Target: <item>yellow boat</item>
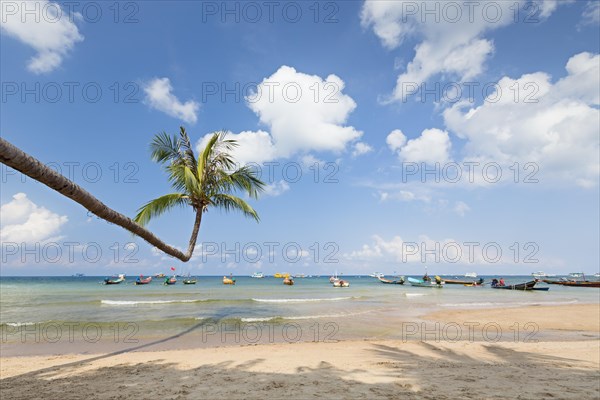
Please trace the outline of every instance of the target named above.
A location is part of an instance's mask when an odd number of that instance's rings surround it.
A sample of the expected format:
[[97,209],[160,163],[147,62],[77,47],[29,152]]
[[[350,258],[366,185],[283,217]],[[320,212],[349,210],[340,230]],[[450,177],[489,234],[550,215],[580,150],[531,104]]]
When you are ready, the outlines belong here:
[[274,278],[283,278],[283,279],[291,277],[289,273],[275,273],[274,276]]
[[229,278],[228,279],[225,275],[223,278],[223,284],[226,284],[235,285],[235,279]]

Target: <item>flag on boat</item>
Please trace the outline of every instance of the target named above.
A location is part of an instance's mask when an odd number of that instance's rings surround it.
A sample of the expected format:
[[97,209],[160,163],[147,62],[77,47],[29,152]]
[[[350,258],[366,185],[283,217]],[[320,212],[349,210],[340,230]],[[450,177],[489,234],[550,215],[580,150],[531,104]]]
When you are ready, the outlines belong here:
[[175,271],[175,267],[173,267],[169,268],[173,271]]

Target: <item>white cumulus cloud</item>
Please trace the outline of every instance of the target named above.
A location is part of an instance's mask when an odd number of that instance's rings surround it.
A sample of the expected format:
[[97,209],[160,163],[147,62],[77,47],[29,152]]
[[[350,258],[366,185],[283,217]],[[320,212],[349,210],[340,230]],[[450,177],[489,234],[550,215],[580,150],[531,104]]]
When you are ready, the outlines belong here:
[[464,103],[458,103],[444,111],[445,126],[467,142],[465,146],[466,159],[482,162],[495,162],[501,165],[511,165],[515,162],[520,162],[522,166],[528,163],[539,172],[537,178],[575,182],[583,187],[597,185],[600,166],[600,127],[598,123],[600,119],[600,92],[600,56],[587,53],[581,53],[571,57],[566,66],[567,76],[552,84],[549,75],[540,72],[524,75],[517,79],[505,77],[498,82],[498,91],[489,95],[483,104],[477,107]]
[[[302,73],[289,66],[282,66],[275,73],[261,81],[255,92],[246,97],[246,101],[249,108],[256,113],[261,124],[266,126],[267,130],[245,131],[238,133],[228,132],[228,138],[237,140],[240,146],[231,153],[241,165],[250,162],[261,163],[280,158],[288,158],[298,154],[307,154],[313,151],[326,151],[340,153],[352,146],[354,156],[364,154],[372,150],[368,144],[358,141],[362,135],[361,131],[346,125],[348,117],[356,107],[354,100],[343,92],[345,85],[340,78],[332,74],[324,79],[318,76]],[[200,150],[207,143],[209,135],[205,135],[196,145]]]
[[173,88],[171,84],[170,79],[166,78],[156,78],[147,83],[144,88],[146,95],[145,100],[150,107],[163,112],[170,116],[177,118],[185,122],[192,124],[196,123],[197,119],[197,113],[200,107],[199,103],[193,100],[189,100],[184,103],[177,98],[173,93]]
[[442,163],[448,161],[450,157],[451,142],[447,132],[434,128],[424,130],[419,137],[407,141],[401,130],[393,130],[387,137],[386,141],[390,150],[397,153],[400,158],[405,162],[426,163],[434,164],[435,163]]
[[59,233],[60,229],[68,220],[67,216],[61,216],[52,212],[45,208],[37,205],[27,198],[26,193],[16,193],[10,202],[3,204],[0,209],[1,220],[0,229],[0,239],[4,242],[28,243],[37,242],[42,242],[56,237]]
[[84,37],[80,33],[77,26],[74,22],[81,20],[81,14],[70,15],[57,3],[46,0],[37,1],[1,2],[0,30],[8,35],[33,48],[37,52],[28,62],[27,67],[30,71],[37,74],[48,73],[59,67],[67,54],[72,50],[76,43],[83,41]]
[[[494,50],[493,42],[483,37],[485,33],[513,23],[516,17],[514,10],[518,8],[525,15],[524,5],[528,2],[524,0],[512,2],[487,0],[478,2],[419,2],[402,0],[390,1],[366,0],[361,11],[361,22],[364,27],[371,27],[387,49],[395,49],[410,37],[416,37],[421,41],[416,45],[414,58],[408,63],[404,72],[398,78],[391,100],[405,101],[407,97],[414,89],[409,89],[424,83],[434,76],[441,75],[446,79],[450,78],[465,82],[477,76],[483,72],[486,60],[491,56]],[[541,18],[546,18],[559,6],[553,0],[541,2],[538,7]]]

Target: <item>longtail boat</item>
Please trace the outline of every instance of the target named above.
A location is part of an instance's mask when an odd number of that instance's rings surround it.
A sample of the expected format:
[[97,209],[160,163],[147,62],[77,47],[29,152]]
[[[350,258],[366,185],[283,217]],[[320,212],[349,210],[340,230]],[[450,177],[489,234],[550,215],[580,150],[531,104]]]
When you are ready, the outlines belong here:
[[294,285],[294,280],[292,278],[286,277],[285,279],[284,277],[283,284],[286,285]]
[[405,281],[404,277],[400,277],[399,279],[395,280],[390,280],[379,276],[377,277],[380,282],[386,284],[399,284],[401,285],[405,283]]
[[426,281],[421,279],[417,279],[409,277],[407,279],[411,286],[422,287],[438,288],[442,288],[444,283],[441,279],[437,279],[433,281]]
[[569,282],[564,282],[560,284],[564,286],[577,287],[594,287],[599,288],[600,286],[600,281],[567,281]]
[[492,285],[492,288],[497,289],[518,290],[540,290],[549,289],[547,288],[542,288],[534,289],[534,287],[537,282],[536,280],[532,281],[531,281],[523,283],[511,285],[502,285],[504,286],[496,285]]
[[152,277],[150,276],[146,278],[143,278],[143,275],[140,275],[140,277],[138,277],[134,283],[136,285],[143,285],[148,284],[152,281]]
[[350,285],[351,284],[347,281],[339,279],[333,281],[333,287],[349,287]]
[[225,275],[223,278],[223,284],[234,285],[235,285],[235,279],[231,278],[227,278]]
[[121,274],[116,277],[107,278],[104,280],[104,284],[106,285],[119,284],[124,281],[125,281],[125,275],[123,274]]
[[484,281],[481,277],[478,281],[466,280],[458,280],[448,279],[444,279],[445,284],[455,284],[472,286],[479,285],[483,284]]
[[173,277],[168,278],[164,281],[164,285],[174,285],[177,281],[176,277],[175,276],[171,276]]

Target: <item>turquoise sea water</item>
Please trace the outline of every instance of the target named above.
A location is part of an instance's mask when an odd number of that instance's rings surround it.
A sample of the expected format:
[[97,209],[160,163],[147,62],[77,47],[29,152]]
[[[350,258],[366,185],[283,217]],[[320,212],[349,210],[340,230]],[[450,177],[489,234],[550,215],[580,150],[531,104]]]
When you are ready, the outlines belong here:
[[[496,290],[485,287],[465,287],[461,285],[446,285],[443,289],[421,288],[404,285],[385,285],[370,277],[343,277],[351,282],[350,288],[333,288],[327,277],[295,279],[295,286],[284,286],[281,279],[272,278],[256,279],[238,276],[236,285],[223,285],[220,277],[199,277],[197,285],[182,285],[181,280],[175,285],[165,286],[162,279],[155,278],[151,285],[133,286],[134,277],[119,285],[102,285],[102,277],[4,277],[0,279],[0,325],[15,326],[52,321],[65,322],[94,322],[108,324],[115,322],[135,322],[152,330],[171,329],[192,324],[198,321],[225,321],[258,322],[272,321],[333,320],[352,317],[358,323],[373,314],[408,318],[431,310],[479,307],[569,304],[598,302],[599,290],[591,288],[573,288],[551,285],[549,292],[527,292]],[[523,282],[532,279],[527,276],[505,278],[507,284]],[[484,277],[488,283],[492,277]]]

